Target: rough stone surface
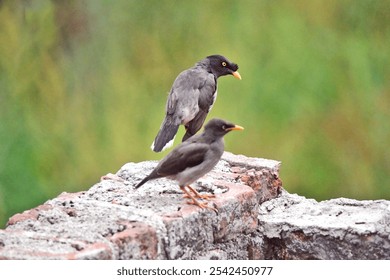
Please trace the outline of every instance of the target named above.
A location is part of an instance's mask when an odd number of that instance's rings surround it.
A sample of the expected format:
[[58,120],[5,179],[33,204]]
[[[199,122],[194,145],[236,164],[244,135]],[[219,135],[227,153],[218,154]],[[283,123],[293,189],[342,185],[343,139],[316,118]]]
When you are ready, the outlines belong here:
[[11,217],[5,230],[0,230],[0,259],[183,259],[214,258],[222,259],[250,258],[247,247],[253,243],[249,235],[257,230],[258,221],[257,217],[259,204],[280,194],[282,183],[278,176],[280,162],[269,160],[261,160],[225,153],[223,158],[211,172],[192,185],[199,191],[217,194],[210,202],[218,210],[218,214],[208,209],[201,209],[196,206],[186,204],[182,193],[175,182],[166,179],[152,180],[136,191],[133,187],[158,164],[154,161],[126,164],[116,174],[120,180],[103,180],[85,192],[73,193],[64,193],[40,206]]
[[290,194],[284,191],[280,197],[266,202],[261,205],[259,211],[259,234],[264,239],[261,258],[268,259],[390,259],[390,201],[383,200],[371,201],[359,201],[345,198],[341,198],[318,202],[312,199],[307,199],[301,196]]
[[11,217],[5,230],[0,230],[0,259],[390,259],[390,201],[359,201],[342,198],[321,202],[288,193],[281,188],[282,183],[279,177],[280,162],[225,153],[218,165],[208,174],[192,185],[200,192],[215,193],[216,197],[209,202],[218,212],[186,204],[176,183],[165,178],[149,182],[136,191],[132,187],[151,171],[158,162],[127,163],[116,174],[120,180],[103,180],[84,192],[74,193],[64,193],[40,206]]

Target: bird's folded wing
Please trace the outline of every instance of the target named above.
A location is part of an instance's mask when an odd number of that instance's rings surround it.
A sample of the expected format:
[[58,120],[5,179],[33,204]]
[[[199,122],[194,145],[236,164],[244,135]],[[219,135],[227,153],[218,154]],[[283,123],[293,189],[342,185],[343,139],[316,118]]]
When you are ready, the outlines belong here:
[[198,88],[199,92],[198,106],[202,109],[207,113],[209,112],[214,103],[216,99],[216,81],[215,81],[213,76],[207,76],[207,78],[204,83]]
[[187,168],[196,166],[200,164],[205,160],[206,154],[209,149],[209,145],[202,143],[193,143],[181,146],[174,150],[164,159],[159,168],[157,173],[161,176],[166,176],[175,175],[181,172]]
[[[173,113],[176,109],[177,106],[199,106],[203,107],[203,99],[201,104],[197,104],[200,95],[205,96],[207,100],[211,100],[207,102],[212,102],[212,96],[215,91],[215,83],[213,75],[204,71],[200,71],[199,69],[188,69],[179,74],[172,86],[170,93],[168,97],[167,108],[166,108],[168,113]],[[208,109],[208,106],[204,106]]]

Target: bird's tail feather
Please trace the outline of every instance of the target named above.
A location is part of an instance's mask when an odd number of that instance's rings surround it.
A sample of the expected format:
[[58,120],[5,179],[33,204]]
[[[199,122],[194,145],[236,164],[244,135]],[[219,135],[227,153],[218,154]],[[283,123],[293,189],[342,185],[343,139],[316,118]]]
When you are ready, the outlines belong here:
[[133,188],[137,189],[147,182],[149,180],[149,176],[146,177]]
[[157,179],[161,177],[162,176],[158,174],[156,170],[153,170],[152,172],[137,184],[134,188],[137,189],[147,182],[151,180]]
[[180,123],[175,122],[175,120],[170,116],[166,116],[154,141],[151,147],[152,150],[156,152],[160,152],[171,146],[172,146],[174,139],[179,127]]

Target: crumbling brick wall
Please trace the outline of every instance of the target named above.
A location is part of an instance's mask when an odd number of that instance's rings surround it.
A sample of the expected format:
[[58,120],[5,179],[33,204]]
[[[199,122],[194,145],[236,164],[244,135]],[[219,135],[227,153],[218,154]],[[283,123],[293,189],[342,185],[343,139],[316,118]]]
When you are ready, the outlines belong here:
[[339,199],[321,202],[288,193],[282,189],[282,182],[279,177],[280,162],[237,155],[225,152],[223,158],[213,170],[193,185],[198,191],[215,193],[216,197],[210,201],[218,212],[186,204],[176,183],[166,179],[152,180],[136,191],[132,187],[153,169],[157,162],[151,161],[125,164],[117,174],[124,180],[102,180],[85,192],[73,193],[64,193],[40,206],[11,217],[5,230],[0,230],[0,259],[390,259],[390,201],[359,201],[347,199]]

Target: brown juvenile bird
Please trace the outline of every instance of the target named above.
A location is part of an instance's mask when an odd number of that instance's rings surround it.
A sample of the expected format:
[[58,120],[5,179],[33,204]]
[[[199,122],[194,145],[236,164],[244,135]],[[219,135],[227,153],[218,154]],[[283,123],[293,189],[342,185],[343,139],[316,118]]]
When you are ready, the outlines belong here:
[[242,79],[238,71],[238,65],[229,61],[226,57],[219,55],[211,55],[198,62],[192,67],[180,73],[175,80],[169,94],[166,106],[166,115],[162,123],[159,131],[151,147],[153,151],[158,152],[162,151],[172,145],[178,129],[181,124],[185,126],[186,132],[182,140],[183,141],[196,134],[201,128],[217,97],[217,79],[222,76],[228,75],[232,75],[238,79]]
[[235,130],[243,130],[243,127],[230,123],[220,119],[211,119],[206,125],[203,132],[201,134],[193,136],[173,149],[167,156],[160,161],[153,171],[134,188],[138,188],[148,181],[162,177],[166,177],[177,181],[181,190],[192,200],[189,204],[194,204],[202,208],[207,208],[217,211],[196,199],[198,198],[208,199],[214,195],[201,195],[189,185],[213,169],[220,159],[224,151],[224,143],[223,136],[230,131]]

